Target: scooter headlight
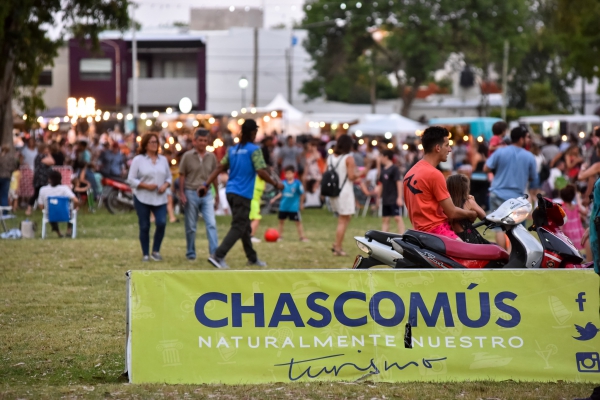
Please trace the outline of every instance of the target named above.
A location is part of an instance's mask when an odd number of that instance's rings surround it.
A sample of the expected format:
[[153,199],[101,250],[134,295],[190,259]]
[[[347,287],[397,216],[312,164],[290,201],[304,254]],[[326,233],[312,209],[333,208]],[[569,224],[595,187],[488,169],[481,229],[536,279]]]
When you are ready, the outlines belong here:
[[522,223],[526,219],[529,214],[531,210],[531,205],[524,205],[512,211],[508,216],[503,219],[503,222],[510,225],[516,225]]
[[356,241],[357,247],[363,252],[370,255],[372,252],[372,250],[368,246],[363,243],[359,241]]

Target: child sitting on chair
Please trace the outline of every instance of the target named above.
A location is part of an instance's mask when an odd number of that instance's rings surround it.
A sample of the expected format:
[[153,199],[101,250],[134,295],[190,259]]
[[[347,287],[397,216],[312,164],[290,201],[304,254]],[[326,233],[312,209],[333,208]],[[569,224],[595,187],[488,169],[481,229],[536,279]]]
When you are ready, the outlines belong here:
[[[60,172],[53,170],[49,172],[48,178],[49,184],[41,188],[39,193],[38,202],[40,209],[48,209],[48,197],[68,197],[72,202],[75,208],[79,206],[79,201],[71,189],[67,186],[61,184],[62,178]],[[63,237],[56,222],[50,222],[53,231],[56,232],[59,237]],[[66,235],[71,237],[72,233],[72,224],[68,223]]]

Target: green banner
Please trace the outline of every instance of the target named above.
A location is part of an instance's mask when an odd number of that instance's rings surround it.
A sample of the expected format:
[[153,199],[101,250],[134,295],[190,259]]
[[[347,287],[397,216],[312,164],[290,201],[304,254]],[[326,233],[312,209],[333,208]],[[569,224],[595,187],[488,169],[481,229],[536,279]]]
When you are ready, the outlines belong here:
[[248,383],[339,380],[352,381],[363,378],[382,382],[487,380],[592,381],[600,383],[599,276],[588,270],[500,270],[478,271],[428,270],[272,270],[268,271],[131,271],[129,276],[127,365],[130,381],[134,383]]

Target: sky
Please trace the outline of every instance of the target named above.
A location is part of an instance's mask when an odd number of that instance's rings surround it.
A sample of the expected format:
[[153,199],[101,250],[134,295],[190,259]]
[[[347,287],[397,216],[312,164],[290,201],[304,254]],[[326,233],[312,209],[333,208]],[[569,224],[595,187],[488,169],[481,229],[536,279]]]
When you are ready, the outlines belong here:
[[262,7],[264,10],[264,27],[269,28],[276,25],[283,24],[289,27],[295,21],[300,21],[304,14],[302,10],[304,0],[222,0],[218,2],[214,0],[134,0],[138,7],[135,12],[135,19],[142,24],[143,28],[152,28],[162,26],[169,26],[176,22],[184,22],[189,23],[190,13],[190,8],[228,8],[232,6],[236,8],[241,8],[250,7],[255,8]]

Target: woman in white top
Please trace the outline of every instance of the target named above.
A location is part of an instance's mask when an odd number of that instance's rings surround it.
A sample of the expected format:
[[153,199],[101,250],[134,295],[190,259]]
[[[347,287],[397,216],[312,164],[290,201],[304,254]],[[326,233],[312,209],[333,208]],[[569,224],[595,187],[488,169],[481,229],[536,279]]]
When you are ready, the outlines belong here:
[[333,244],[332,251],[335,256],[344,256],[348,255],[342,250],[342,244],[346,230],[351,218],[355,213],[355,200],[353,188],[354,181],[359,177],[353,157],[350,154],[353,144],[352,138],[347,135],[341,135],[338,139],[333,153],[328,157],[327,166],[333,166],[338,174],[341,189],[340,196],[330,198],[330,203],[333,210],[339,216],[337,225],[335,243]]
[[[142,138],[137,156],[133,160],[128,175],[127,182],[132,186],[134,197],[134,205],[138,215],[139,227],[139,237],[143,253],[143,261],[149,261],[149,256],[156,261],[161,261],[160,248],[165,233],[167,204],[167,189],[171,186],[172,177],[167,159],[163,156],[158,154],[159,144],[159,136],[155,133],[147,133]],[[150,213],[154,214],[156,227],[153,244],[152,253],[149,254]]]

